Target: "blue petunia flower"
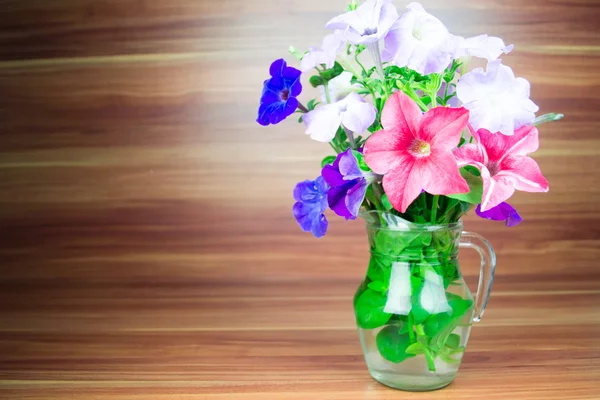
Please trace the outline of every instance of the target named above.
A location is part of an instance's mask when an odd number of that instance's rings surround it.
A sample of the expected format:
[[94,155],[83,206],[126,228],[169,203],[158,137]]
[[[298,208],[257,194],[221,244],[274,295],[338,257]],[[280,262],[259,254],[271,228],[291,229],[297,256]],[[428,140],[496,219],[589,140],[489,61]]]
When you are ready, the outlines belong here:
[[257,122],[264,126],[271,124],[277,124],[296,111],[299,104],[296,98],[302,91],[302,87],[300,79],[301,71],[292,67],[288,67],[284,59],[280,59],[275,61],[271,64],[270,71],[271,78],[265,80],[259,108]]
[[294,198],[296,202],[293,207],[293,214],[302,230],[306,232],[312,232],[315,237],[320,238],[324,236],[328,227],[328,222],[324,214],[328,206],[327,197],[328,187],[323,178],[320,176],[313,181],[309,180],[304,181],[297,184],[294,191]]
[[518,225],[522,222],[522,217],[518,213],[516,209],[509,204],[504,202],[491,209],[484,212],[481,211],[481,205],[478,205],[476,209],[476,213],[479,217],[491,220],[498,221],[506,221],[506,226],[511,227]]

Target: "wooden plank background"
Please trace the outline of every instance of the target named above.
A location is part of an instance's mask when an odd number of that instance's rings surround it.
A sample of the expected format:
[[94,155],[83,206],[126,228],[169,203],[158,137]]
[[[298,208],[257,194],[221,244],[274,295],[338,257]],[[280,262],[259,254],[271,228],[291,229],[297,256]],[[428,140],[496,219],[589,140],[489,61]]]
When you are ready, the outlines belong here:
[[[453,33],[468,36],[487,32],[517,45],[505,62],[532,82],[532,97],[544,112],[566,113],[564,122],[541,127],[542,148],[535,156],[551,184],[549,194],[518,194],[513,198],[526,222],[513,230],[469,215],[465,228],[486,235],[498,251],[498,270],[494,291],[483,321],[475,327],[457,380],[443,391],[410,395],[386,388],[369,379],[356,335],[350,299],[366,269],[367,245],[361,222],[346,223],[331,216],[330,235],[319,241],[300,231],[290,213],[295,182],[317,176],[321,159],[329,148],[310,140],[293,120],[265,130],[255,123],[259,92],[271,60],[284,56],[290,43],[301,49],[320,43],[325,21],[345,8],[344,0],[0,0],[0,398],[8,400],[181,399],[299,400],[318,399],[600,399],[600,40],[600,2],[596,0],[423,0],[424,6],[447,23]],[[471,285],[476,284],[475,256],[463,255],[463,271]]]

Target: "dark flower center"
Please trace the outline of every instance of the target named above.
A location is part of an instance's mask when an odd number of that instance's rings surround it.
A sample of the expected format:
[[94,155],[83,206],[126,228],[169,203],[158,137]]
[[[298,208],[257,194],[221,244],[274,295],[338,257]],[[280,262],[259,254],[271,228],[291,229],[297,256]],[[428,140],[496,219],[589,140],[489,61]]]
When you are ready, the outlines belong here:
[[372,35],[377,33],[378,32],[378,28],[376,27],[372,27],[374,28],[369,27],[364,30],[364,35]]
[[499,166],[498,163],[494,162],[490,162],[487,166],[491,176],[493,176],[497,174],[499,170]]
[[283,101],[287,101],[289,97],[289,90],[287,89],[285,89],[281,91],[280,95],[280,99]]
[[422,140],[418,139],[414,139],[413,141],[408,148],[408,150],[413,156],[418,157],[422,157],[429,156],[431,152],[431,149],[430,144]]

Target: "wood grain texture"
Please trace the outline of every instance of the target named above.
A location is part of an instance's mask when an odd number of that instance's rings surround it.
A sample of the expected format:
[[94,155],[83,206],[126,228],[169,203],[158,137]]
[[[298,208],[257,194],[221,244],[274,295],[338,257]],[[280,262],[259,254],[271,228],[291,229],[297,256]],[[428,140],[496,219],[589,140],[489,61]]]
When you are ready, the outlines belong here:
[[[489,33],[517,46],[506,62],[532,82],[532,96],[543,112],[566,113],[564,122],[541,127],[542,148],[535,156],[551,184],[548,195],[516,194],[514,202],[527,222],[513,230],[469,216],[465,228],[486,235],[499,253],[496,283],[484,320],[474,328],[457,380],[441,392],[406,394],[383,387],[370,379],[362,358],[350,300],[367,266],[367,247],[362,225],[332,218],[328,238],[318,241],[300,232],[290,214],[292,189],[297,181],[318,175],[318,164],[329,148],[309,140],[292,120],[266,130],[254,122],[260,87],[270,61],[285,54],[290,43],[302,49],[320,42],[325,21],[344,7],[344,0],[220,0],[2,0],[0,8],[0,400],[229,399],[238,400],[379,399],[600,399],[600,72],[600,2],[591,0],[423,0],[424,5],[462,36]],[[474,288],[477,272],[474,254],[461,255],[468,283]]]

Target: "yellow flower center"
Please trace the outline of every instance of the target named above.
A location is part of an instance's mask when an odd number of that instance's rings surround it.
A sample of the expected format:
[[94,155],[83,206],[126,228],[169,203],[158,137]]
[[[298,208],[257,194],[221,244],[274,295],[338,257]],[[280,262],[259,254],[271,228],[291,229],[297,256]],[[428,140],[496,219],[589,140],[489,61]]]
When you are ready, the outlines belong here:
[[414,139],[410,146],[409,146],[408,150],[413,156],[418,157],[424,157],[430,155],[431,151],[430,144],[422,140],[418,139]]

